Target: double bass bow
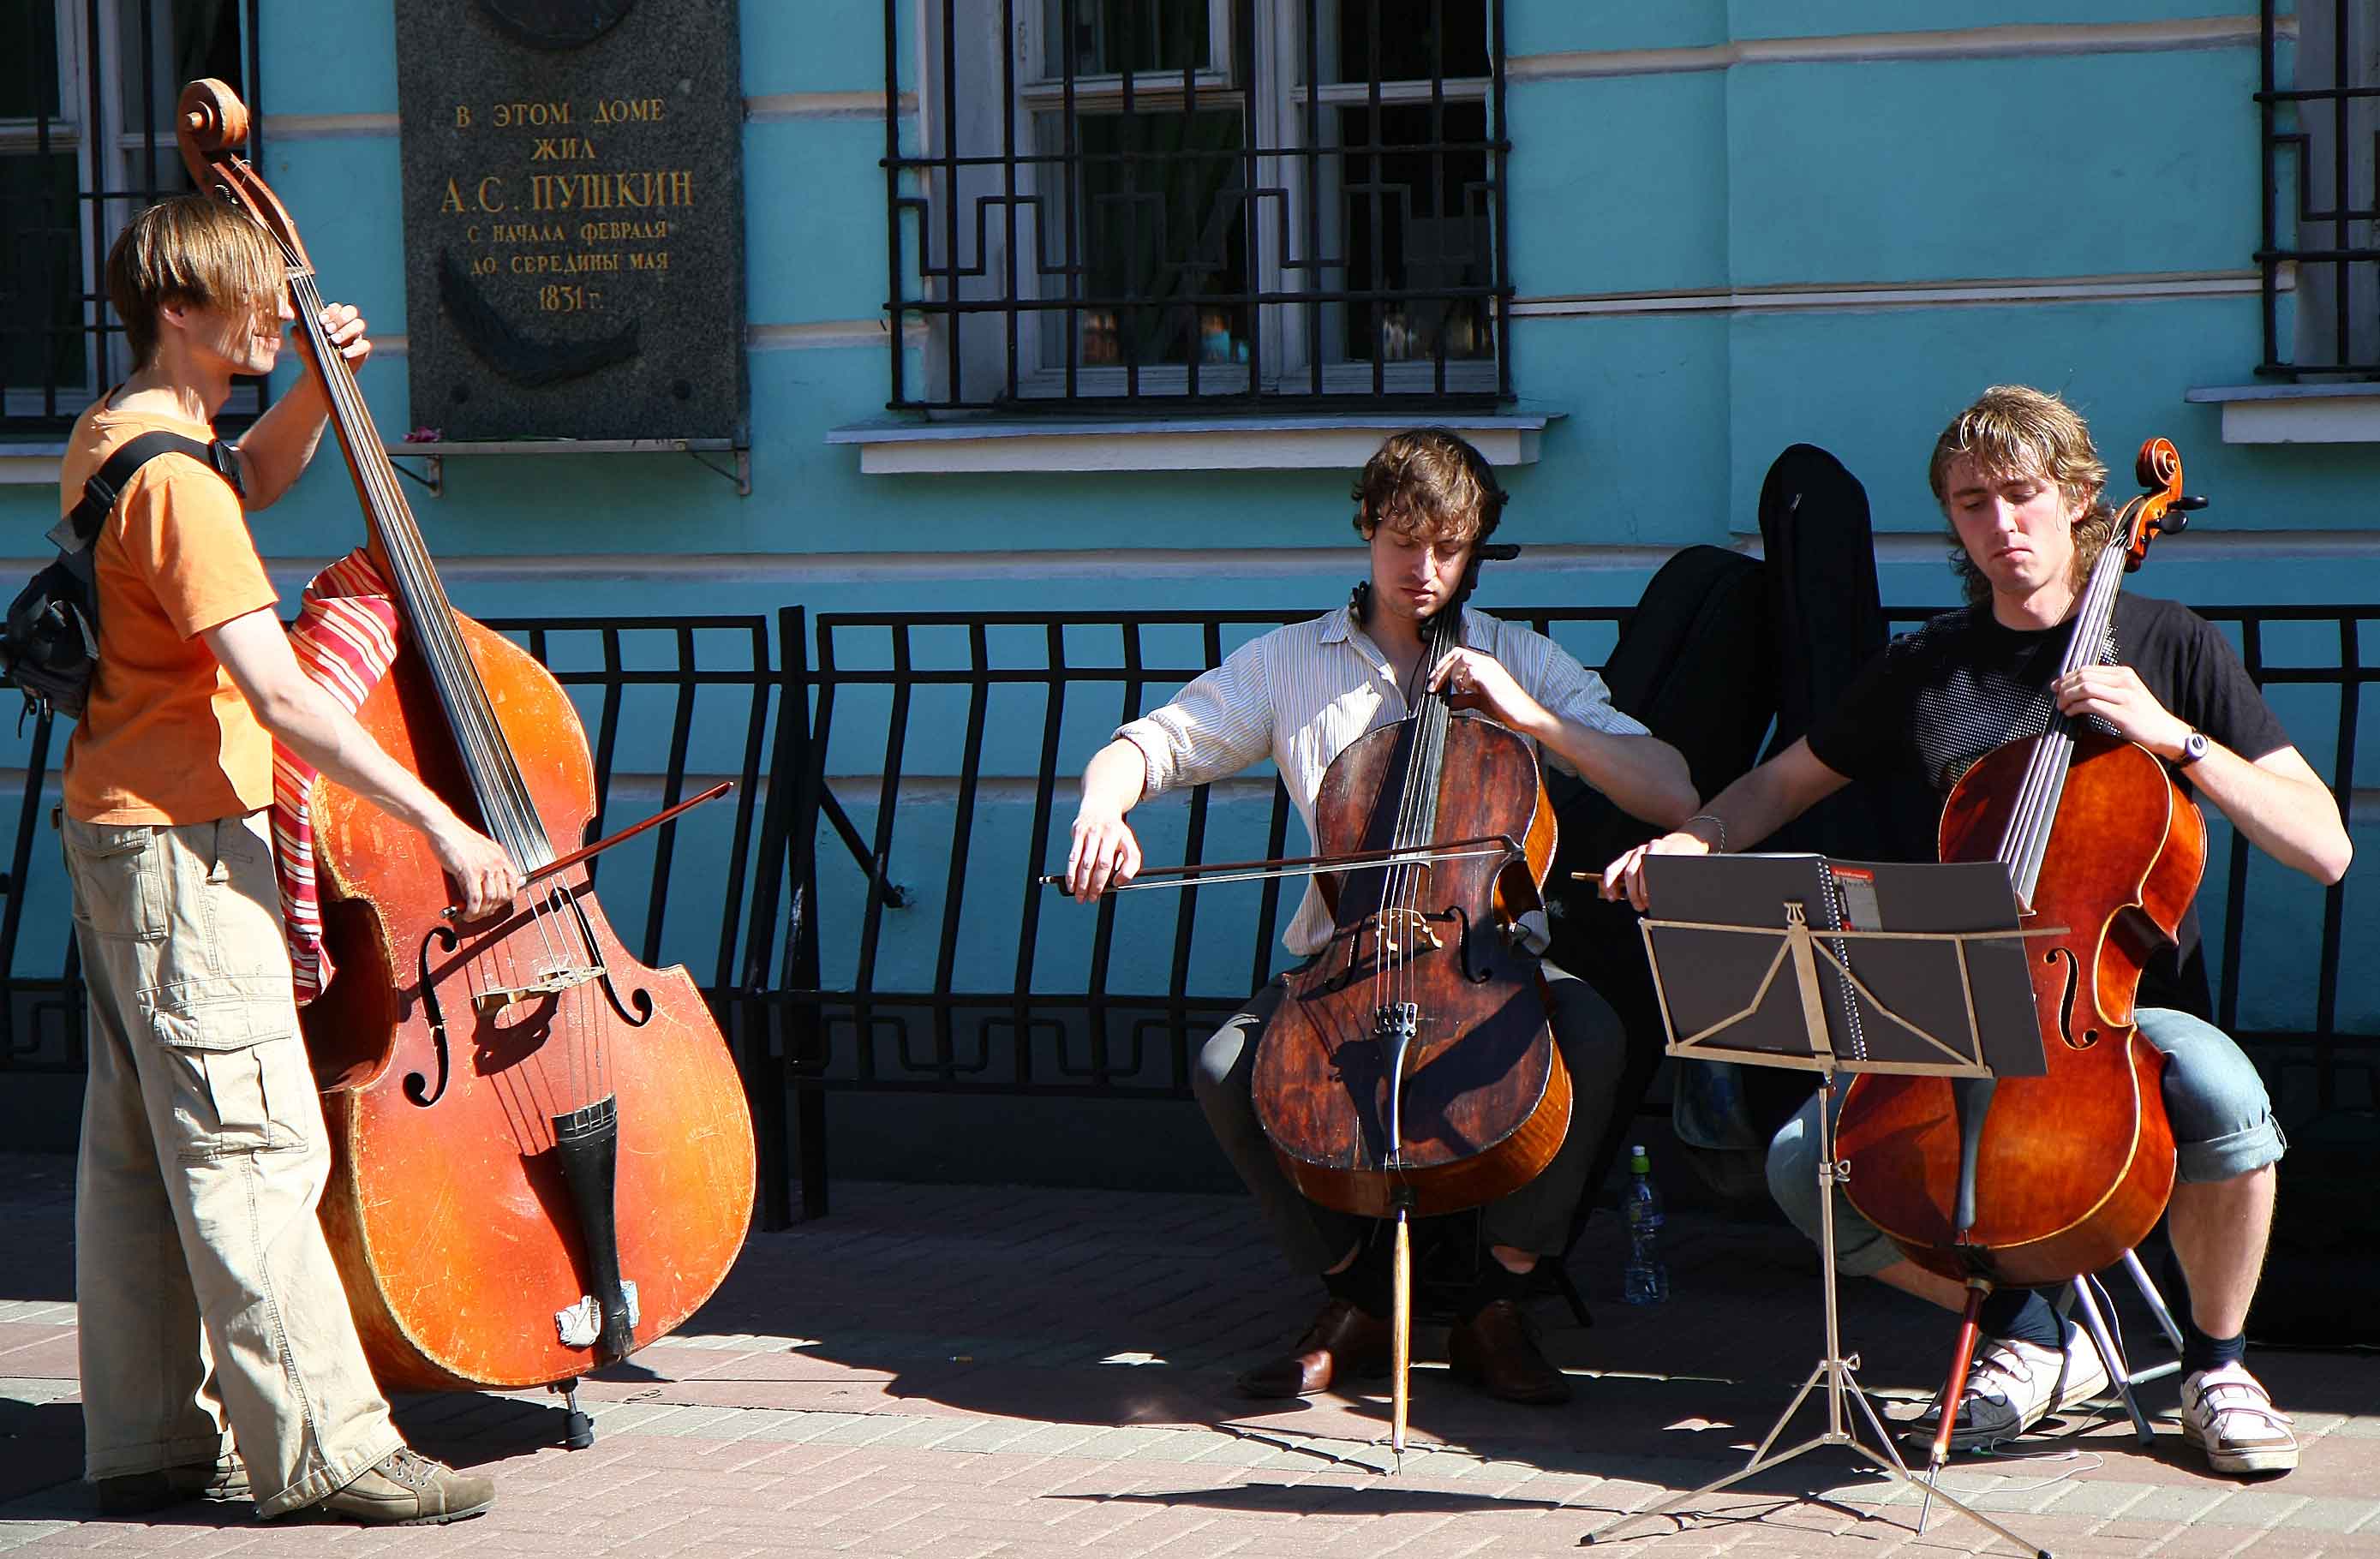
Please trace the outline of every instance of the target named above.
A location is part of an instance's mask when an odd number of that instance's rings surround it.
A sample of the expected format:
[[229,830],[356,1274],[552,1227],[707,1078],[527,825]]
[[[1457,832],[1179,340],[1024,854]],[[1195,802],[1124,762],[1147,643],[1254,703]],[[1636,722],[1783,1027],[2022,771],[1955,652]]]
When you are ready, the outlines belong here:
[[[1571,1083],[1550,1029],[1551,1004],[1536,955],[1523,945],[1523,917],[1541,911],[1557,831],[1533,743],[1483,713],[1455,710],[1446,691],[1418,695],[1404,719],[1360,736],[1329,764],[1313,807],[1317,856],[1145,872],[1151,887],[1315,874],[1334,924],[1325,950],[1286,977],[1287,993],[1258,1037],[1251,1086],[1257,1116],[1288,1177],[1306,1198],[1342,1212],[1395,1220],[1392,1446],[1403,1450],[1411,1322],[1410,1219],[1475,1208],[1530,1182],[1556,1155],[1571,1121]],[[1455,597],[1424,626],[1425,663],[1433,668],[1462,643],[1463,610],[1481,560],[1517,556],[1517,548],[1482,545]]]
[[[2003,862],[2021,907],[2046,1069],[2044,1076],[1961,1080],[1859,1074],[1846,1093],[1836,1134],[1850,1201],[1917,1265],[1969,1287],[1970,1299],[1932,1459],[1941,1465],[1982,1297],[1991,1287],[2054,1285],[2112,1264],[2150,1232],[2164,1211],[2175,1178],[2175,1149],[2159,1087],[2166,1061],[2133,1023],[2137,985],[2149,959],[2172,943],[2203,875],[2207,836],[2204,816],[2162,762],[2145,749],[2053,709],[2044,732],[2008,743],[1975,762],[1950,791],[1939,825],[1939,860]],[[2180,457],[2168,440],[2144,441],[2135,469],[2145,492],[2125,503],[2082,593],[2059,674],[2101,662],[2124,574],[2139,567],[2156,535],[2181,530],[2203,500],[2184,497]]]
[[[648,969],[627,953],[594,896],[581,842],[595,817],[594,771],[571,699],[544,668],[509,641],[453,610],[347,364],[324,336],[313,269],[288,212],[237,149],[247,139],[247,110],[225,83],[201,79],[182,92],[177,136],[194,182],[253,216],[284,254],[294,307],[330,400],[330,417],[365,514],[369,555],[387,585],[402,627],[395,658],[356,715],[382,748],[502,846],[528,884],[511,906],[478,922],[455,918],[445,876],[425,840],[326,779],[313,792],[317,864],[324,887],[323,939],[337,972],[302,1015],[333,1144],[333,1170],[319,1212],[369,1358],[383,1388],[516,1387],[567,1383],[673,1330],[712,1293],[742,1246],[754,1192],[754,1135],[737,1073],[705,1000],[684,968]],[[573,1408],[573,1444],[589,1434]]]

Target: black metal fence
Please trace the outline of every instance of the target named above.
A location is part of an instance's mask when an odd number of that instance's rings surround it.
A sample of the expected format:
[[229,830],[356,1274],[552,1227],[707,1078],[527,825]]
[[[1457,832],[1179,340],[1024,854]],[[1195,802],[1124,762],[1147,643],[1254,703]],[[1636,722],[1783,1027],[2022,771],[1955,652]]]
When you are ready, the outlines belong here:
[[[0,8],[0,203],[11,215],[0,243],[0,433],[61,432],[113,378],[128,369],[105,298],[102,265],[115,235],[132,212],[160,198],[191,188],[176,146],[173,113],[183,82],[209,75],[237,84],[252,114],[251,158],[263,163],[258,57],[259,0],[86,0],[77,6],[26,0]],[[261,408],[263,383],[242,381],[220,420],[236,428]]]
[[[1286,912],[1280,881],[1115,897],[1084,909],[1030,879],[1063,865],[1075,776],[1113,730],[1285,615],[1245,612],[823,614],[805,657],[801,613],[781,620],[785,665],[809,689],[810,720],[782,723],[774,770],[791,790],[772,792],[745,980],[795,1089],[803,1195],[811,1213],[824,1211],[826,1094],[839,1091],[1186,1098],[1193,1047],[1272,972]],[[2210,867],[2202,906],[2222,1024],[2249,1041],[2291,1124],[2380,1109],[2380,992],[2342,989],[2338,972],[2380,960],[2380,928],[2347,912],[2368,871],[2327,889],[2258,856],[2236,835]],[[2369,671],[2360,639],[2380,623],[2380,608],[2209,608],[2343,805],[2380,762],[2359,715]],[[1151,864],[1294,854],[1289,801],[1267,767],[1255,777],[1146,804],[1134,816]],[[1627,609],[1525,608],[1500,611],[1553,635],[1590,665],[1604,660]],[[775,947],[778,866],[785,866],[786,942]]]
[[[570,691],[582,719],[594,767],[594,839],[651,815],[721,778],[736,781],[731,796],[633,840],[589,864],[609,917],[631,952],[647,964],[687,962],[745,1061],[752,1055],[735,977],[771,750],[769,728],[783,682],[771,653],[770,619],[756,615],[687,618],[491,618],[485,624],[515,637]],[[0,1072],[72,1072],[83,1066],[84,1006],[76,949],[67,916],[67,896],[49,820],[65,729],[42,717],[28,727],[16,829],[0,898]],[[783,1103],[770,1112],[777,1138],[764,1163],[782,1183]]]
[[[1288,905],[1278,880],[1127,896],[1082,908],[1030,879],[1063,863],[1075,775],[1115,728],[1288,615],[1265,611],[824,615],[791,609],[765,618],[498,621],[575,691],[596,761],[600,831],[642,816],[720,777],[740,780],[736,797],[625,847],[600,865],[608,913],[644,961],[692,963],[736,1050],[760,1134],[764,1224],[789,1222],[794,1167],[811,1214],[825,1210],[827,1095],[844,1091],[1186,1099],[1193,1045],[1273,970]],[[2293,1132],[2317,1124],[2363,1142],[2380,1133],[2380,986],[2341,980],[2342,971],[2380,966],[2380,916],[2350,913],[2373,868],[2325,889],[2257,855],[2236,835],[2212,864],[2202,901],[2221,1024],[2248,1042]],[[71,1071],[81,1065],[80,993],[45,814],[58,734],[32,726],[0,927],[0,1071]],[[2361,644],[2380,627],[2380,607],[2209,608],[2342,805],[2380,765],[2361,701],[2380,672]],[[1283,855],[1295,848],[1287,797],[1268,770],[1144,804],[1134,818],[1153,863]],[[1524,608],[1502,612],[1551,634],[1589,665],[1606,659],[1626,608]]]
[[[1010,406],[1114,406],[1153,400],[1220,405],[1402,397],[1475,405],[1508,398],[1505,91],[1501,0],[1016,0],[884,1],[887,102],[901,91],[904,17],[919,16],[927,28],[917,144],[905,145],[903,115],[886,116],[891,405],[905,409]],[[921,381],[907,357],[912,322],[928,327]]]
[[[2358,0],[2296,0],[2293,30],[2282,27],[2280,0],[2262,0],[2262,88],[2255,95],[2262,124],[2262,243],[2255,258],[2263,272],[2264,355],[2258,373],[2294,379],[2306,373],[2362,379],[2380,374],[2380,163],[2375,163],[2375,131],[2380,129],[2380,67],[2369,30],[2374,12]],[[2294,266],[2295,324],[2285,326],[2280,303],[2283,265]]]

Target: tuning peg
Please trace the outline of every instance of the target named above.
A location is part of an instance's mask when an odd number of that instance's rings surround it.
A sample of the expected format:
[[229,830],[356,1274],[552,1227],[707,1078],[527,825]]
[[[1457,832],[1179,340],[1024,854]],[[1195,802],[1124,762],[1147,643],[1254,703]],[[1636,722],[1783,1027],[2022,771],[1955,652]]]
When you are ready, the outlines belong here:
[[2187,528],[2188,515],[2176,510],[2170,510],[2157,521],[2156,528],[2160,534],[2170,535],[2179,533]]
[[2168,508],[2192,512],[2207,507],[2209,501],[2204,497],[2192,496],[2184,496],[2174,499]]

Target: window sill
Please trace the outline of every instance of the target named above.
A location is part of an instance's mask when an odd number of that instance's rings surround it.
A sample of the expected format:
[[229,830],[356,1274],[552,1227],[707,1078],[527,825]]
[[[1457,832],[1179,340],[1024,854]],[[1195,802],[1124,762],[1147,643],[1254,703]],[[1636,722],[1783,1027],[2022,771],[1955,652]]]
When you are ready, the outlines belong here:
[[66,444],[63,441],[0,441],[0,486],[23,485],[56,485]]
[[2380,381],[2301,384],[2264,384],[2192,388],[2185,393],[2186,403],[2220,405],[2222,408],[2222,440],[2228,444],[2326,443],[2380,443]]
[[1149,417],[1133,420],[1017,418],[933,421],[888,417],[831,429],[826,442],[859,446],[861,472],[868,475],[1214,470],[1354,469],[1364,465],[1388,433],[1423,425],[1447,426],[1472,441],[1495,467],[1535,464],[1543,429],[1564,413],[1530,411],[1432,417],[1420,407],[1408,414],[1287,415]]

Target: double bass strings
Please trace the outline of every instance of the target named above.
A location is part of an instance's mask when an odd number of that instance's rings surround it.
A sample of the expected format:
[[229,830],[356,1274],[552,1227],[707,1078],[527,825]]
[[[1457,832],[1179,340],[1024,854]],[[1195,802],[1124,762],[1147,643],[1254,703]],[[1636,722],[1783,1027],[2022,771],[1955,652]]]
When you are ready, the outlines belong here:
[[[370,498],[375,530],[424,659],[430,665],[482,816],[521,871],[532,870],[553,860],[553,848],[455,622],[452,609],[407,506],[393,465],[379,441],[352,371],[322,326],[322,299],[310,269],[292,262],[291,294],[356,468]],[[568,1036],[564,1046],[566,1094],[573,1108],[610,1093],[608,1058],[601,1045],[584,1038],[595,1026],[572,1020],[570,1009],[593,996],[571,986],[556,993],[555,1017]],[[529,900],[529,921],[551,967],[564,971],[578,963],[579,926],[554,923],[567,919],[564,887],[558,885]],[[506,985],[516,985],[508,942],[499,942]],[[600,961],[589,947],[585,961]]]

